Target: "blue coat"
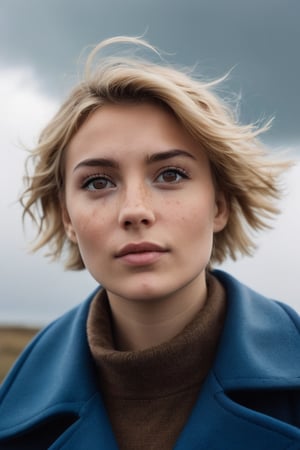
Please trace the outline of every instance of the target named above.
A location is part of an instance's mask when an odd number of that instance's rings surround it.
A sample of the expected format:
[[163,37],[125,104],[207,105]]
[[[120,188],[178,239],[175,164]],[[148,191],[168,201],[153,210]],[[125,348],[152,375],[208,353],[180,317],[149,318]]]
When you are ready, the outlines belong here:
[[[178,450],[300,450],[300,339],[299,334],[300,318],[289,306],[269,300],[254,292],[223,272],[218,271],[214,274],[220,279],[227,291],[228,309],[224,328],[216,358],[191,414],[174,448]],[[20,357],[0,390],[0,450],[40,450],[48,448],[70,450],[118,449],[97,385],[94,365],[90,354],[86,336],[86,320],[92,295],[83,303],[50,325],[36,337]]]

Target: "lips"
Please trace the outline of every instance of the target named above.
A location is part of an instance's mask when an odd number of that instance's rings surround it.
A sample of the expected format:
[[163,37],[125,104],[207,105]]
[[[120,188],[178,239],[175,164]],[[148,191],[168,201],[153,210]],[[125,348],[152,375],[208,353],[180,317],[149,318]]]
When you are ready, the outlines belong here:
[[116,257],[124,257],[124,256],[132,254],[145,253],[153,252],[158,253],[163,253],[167,251],[168,250],[156,244],[145,242],[141,242],[143,243],[132,243],[128,244],[121,248],[121,249],[116,255]]

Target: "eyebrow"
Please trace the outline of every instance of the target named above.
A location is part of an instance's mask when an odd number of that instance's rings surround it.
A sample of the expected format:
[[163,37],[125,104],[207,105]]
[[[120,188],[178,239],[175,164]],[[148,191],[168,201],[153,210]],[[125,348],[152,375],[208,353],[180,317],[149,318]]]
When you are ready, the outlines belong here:
[[[163,152],[159,152],[151,154],[147,158],[147,163],[150,164],[156,162],[162,161],[173,158],[179,156],[187,157],[195,160],[196,159],[192,154],[185,150],[179,149],[174,149]],[[120,164],[115,160],[111,158],[93,158],[87,159],[82,161],[76,165],[73,171],[74,172],[81,167],[105,167],[109,168],[118,169]]]
[[92,159],[87,159],[82,161],[76,165],[73,171],[74,172],[80,168],[81,167],[104,167],[117,169],[120,167],[119,166],[118,162],[113,159],[105,158],[90,158]]
[[185,150],[179,149],[173,149],[168,151],[155,153],[149,156],[147,159],[148,162],[151,163],[165,160],[170,159],[177,156],[182,156],[191,158],[195,160],[196,159],[192,154]]

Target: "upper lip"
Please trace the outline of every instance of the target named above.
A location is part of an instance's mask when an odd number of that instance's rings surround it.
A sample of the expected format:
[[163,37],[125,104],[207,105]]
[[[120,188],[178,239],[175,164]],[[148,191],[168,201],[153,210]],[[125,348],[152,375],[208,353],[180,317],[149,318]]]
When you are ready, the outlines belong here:
[[136,253],[149,252],[164,252],[168,250],[156,244],[148,242],[142,242],[140,243],[130,243],[124,246],[116,253],[116,257],[120,257],[124,256],[128,254]]

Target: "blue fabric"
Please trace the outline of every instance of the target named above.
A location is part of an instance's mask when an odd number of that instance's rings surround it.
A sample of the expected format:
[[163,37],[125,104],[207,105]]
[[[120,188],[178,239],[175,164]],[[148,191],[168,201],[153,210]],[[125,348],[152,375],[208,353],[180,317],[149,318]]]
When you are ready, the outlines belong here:
[[[267,299],[251,290],[224,272],[214,271],[227,291],[227,315],[216,358],[191,414],[176,443],[175,450],[197,449],[202,450],[263,450],[300,449],[300,338],[299,334],[300,320],[297,314],[287,305]],[[0,389],[0,450],[49,449],[54,450],[95,449],[116,450],[117,446],[96,381],[96,373],[86,338],[86,320],[93,293],[86,301],[50,325],[38,335],[22,354]]]

